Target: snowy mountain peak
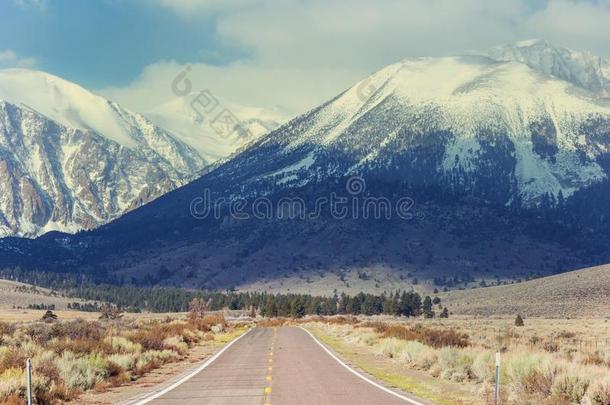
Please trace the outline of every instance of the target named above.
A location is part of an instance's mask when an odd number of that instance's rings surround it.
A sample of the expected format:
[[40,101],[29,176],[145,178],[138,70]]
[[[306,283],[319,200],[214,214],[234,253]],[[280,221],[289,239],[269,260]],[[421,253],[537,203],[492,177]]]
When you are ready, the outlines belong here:
[[228,156],[244,145],[277,126],[276,116],[259,109],[225,103],[217,109],[238,115],[245,131],[228,134],[215,132],[209,124],[213,116],[206,117],[202,123],[187,99],[178,99],[161,106],[146,116],[131,111],[74,83],[44,72],[25,69],[0,69],[0,192],[0,236],[35,236],[50,230],[75,231],[101,225],[195,178],[205,166]]
[[126,147],[136,147],[137,143],[132,138],[129,127],[122,120],[116,104],[92,93],[78,85],[53,75],[39,71],[23,69],[6,69],[0,71],[0,98],[15,104],[21,104],[34,110],[63,125],[83,130],[92,130],[109,138]]
[[141,115],[130,111],[73,83],[43,72],[23,69],[0,70],[0,186],[3,196],[0,200],[0,237],[12,235],[35,236],[50,230],[74,231],[95,227],[108,221],[185,183],[204,167],[205,161],[195,150]]
[[[337,176],[358,174],[474,193],[487,199],[506,204],[537,205],[547,196],[568,198],[578,191],[607,179],[610,173],[610,104],[597,93],[517,60],[473,55],[435,58],[410,58],[388,66],[364,79],[326,103],[274,131],[242,157],[226,164],[229,168],[252,180],[253,190],[260,181],[267,187],[270,180],[275,188],[300,186],[311,181],[322,182]],[[521,47],[548,46],[543,42],[537,41]]]
[[562,47],[556,46],[545,40],[537,39],[521,41],[514,44],[501,46],[488,51],[489,56],[496,60],[503,61],[513,61],[523,63],[535,70],[575,84],[601,96],[607,97],[610,93],[610,62],[600,57],[587,52],[581,52]]

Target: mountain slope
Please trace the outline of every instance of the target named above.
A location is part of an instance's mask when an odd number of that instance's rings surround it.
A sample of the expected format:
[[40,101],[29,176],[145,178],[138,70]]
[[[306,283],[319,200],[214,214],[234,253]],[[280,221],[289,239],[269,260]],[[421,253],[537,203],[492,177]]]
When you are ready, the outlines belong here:
[[[0,201],[0,236],[35,236],[50,230],[73,232],[98,226],[189,181],[206,166],[233,153],[277,126],[283,116],[258,108],[248,108],[224,102],[222,108],[230,108],[231,114],[238,114],[239,128],[226,133],[214,129],[212,117],[201,118],[185,98],[177,98],[143,115],[128,110],[73,83],[43,72],[24,69],[0,69],[0,101],[3,105],[0,152],[4,159],[4,188],[11,191]],[[97,166],[105,173],[83,181],[83,175],[72,172],[75,167]],[[69,141],[64,134],[78,131],[80,138],[85,139],[79,147],[61,142]],[[97,158],[88,147],[95,143]],[[47,142],[46,130],[56,131],[48,136],[53,142]],[[83,190],[87,190],[86,202],[82,201]],[[67,179],[79,177],[79,181]],[[101,157],[103,162],[94,162]]]
[[[522,63],[499,61],[486,57],[410,58],[383,69],[315,109],[274,130],[204,176],[95,231],[72,237],[49,235],[29,244],[13,239],[0,244],[6,263],[43,266],[36,258],[46,254],[45,266],[58,269],[75,268],[112,281],[151,284],[196,285],[205,288],[291,288],[350,289],[355,287],[382,290],[433,282],[440,286],[467,286],[475,280],[492,278],[511,279],[537,274],[544,275],[609,261],[609,236],[602,219],[608,217],[607,207],[591,227],[579,216],[599,201],[606,187],[610,165],[610,106],[607,100],[573,83],[542,73]],[[573,209],[573,201],[584,202],[578,211]],[[285,206],[287,198],[298,206]]]
[[557,317],[585,317],[606,318],[610,316],[610,264],[584,269],[510,285],[449,292],[441,295],[443,303],[454,313],[486,316],[493,315],[511,315],[520,314],[524,316]]
[[[180,158],[174,165],[150,148],[143,145],[137,150],[125,147],[93,131],[84,131],[61,125],[32,110],[0,101],[0,218],[0,235],[19,235],[32,236],[52,230],[75,232],[81,228],[89,229],[116,218],[125,212],[141,205],[180,185],[190,174],[198,168],[201,161],[191,152],[183,155],[190,159],[182,159],[182,151],[185,147],[163,134],[148,134],[174,148]],[[154,131],[160,130],[148,127]]]
[[276,188],[278,181],[282,187],[346,175],[359,174],[460,189],[499,203],[531,206],[539,204],[545,195],[567,198],[577,191],[607,179],[608,168],[605,161],[610,143],[610,101],[596,97],[571,83],[544,75],[521,63],[496,61],[479,57],[453,57],[405,60],[381,70],[320,107],[290,122],[227,165],[226,172],[241,176],[257,190],[261,187]]
[[587,52],[580,52],[556,46],[544,40],[529,40],[495,48],[488,52],[489,56],[498,61],[511,61],[523,63],[533,69],[572,83],[603,97],[607,97],[610,93],[610,62],[600,57]]
[[139,114],[135,114],[76,85],[46,73],[19,69],[0,70],[0,165],[3,196],[0,200],[0,236],[18,235],[31,237],[50,230],[75,231],[94,227],[118,217],[126,211],[135,208],[184,183],[205,166],[205,162],[196,151]]

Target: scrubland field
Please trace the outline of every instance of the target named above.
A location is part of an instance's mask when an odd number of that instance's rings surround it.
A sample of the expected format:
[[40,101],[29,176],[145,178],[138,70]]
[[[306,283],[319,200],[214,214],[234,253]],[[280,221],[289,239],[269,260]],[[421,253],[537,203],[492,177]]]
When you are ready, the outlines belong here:
[[70,302],[76,300],[67,298],[58,293],[48,289],[34,286],[28,284],[2,279],[0,279],[0,316],[5,315],[5,309],[10,315],[10,310],[26,309],[32,305],[40,305],[53,306],[58,310],[66,310]]
[[172,316],[162,315],[148,315],[110,320],[73,319],[77,314],[96,315],[100,314],[72,312],[69,320],[37,321],[0,321],[0,404],[23,404],[26,393],[24,366],[27,358],[31,358],[33,366],[33,388],[36,404],[51,404],[68,402],[83,403],[80,395],[87,391],[103,391],[112,387],[125,385],[137,380],[165,364],[184,360],[188,353],[201,346],[217,346],[225,343],[245,330],[239,325],[227,323],[222,314],[210,314],[199,317]]
[[[608,311],[608,267],[600,267],[512,285],[441,293],[442,300],[434,306],[437,317],[443,305],[450,310],[449,318],[374,316],[306,316],[302,318],[265,318],[254,308],[220,312],[208,311],[203,300],[193,300],[190,313],[129,313],[109,315],[100,320],[100,312],[84,312],[67,309],[74,303],[102,305],[98,302],[67,298],[50,290],[0,280],[0,404],[23,404],[25,396],[25,360],[32,358],[35,404],[112,404],[139,394],[183,371],[192,363],[200,361],[251,326],[301,325],[305,327],[352,365],[386,383],[438,404],[485,405],[493,403],[495,352],[501,352],[501,404],[514,405],[610,405],[610,315]],[[46,311],[31,308],[52,306],[57,319],[41,320]],[[524,326],[514,325],[517,311],[524,316]]]
[[[243,317],[237,322],[228,322],[218,313],[196,316],[192,314],[140,314],[114,320],[91,320],[95,313],[72,312],[70,317],[49,322],[34,320],[0,321],[0,404],[22,404],[25,396],[25,360],[31,357],[33,365],[33,385],[37,404],[74,403],[103,403],[115,387],[130,387],[155,370],[170,363],[186,363],[189,355],[201,349],[218,347],[242,333],[248,325],[263,327],[298,324],[307,328],[352,365],[389,384],[439,404],[493,404],[493,392],[495,352],[501,352],[501,398],[503,404],[526,405],[562,405],[575,404],[606,405],[610,403],[610,348],[608,344],[610,323],[607,319],[559,319],[525,318],[523,326],[515,326],[514,317],[477,318],[460,316],[447,319],[395,318],[387,316],[279,318],[272,319]],[[72,319],[79,314],[89,315],[89,319]]]
[[610,405],[610,348],[608,344],[610,323],[607,319],[589,320],[525,319],[525,326],[514,326],[514,318],[499,318],[477,319],[461,317],[441,320],[405,320],[339,318],[322,320],[306,325],[310,330],[341,355],[363,370],[393,385],[440,404],[493,404],[493,391],[496,352],[501,351],[501,403],[519,405],[558,405],[579,404]]

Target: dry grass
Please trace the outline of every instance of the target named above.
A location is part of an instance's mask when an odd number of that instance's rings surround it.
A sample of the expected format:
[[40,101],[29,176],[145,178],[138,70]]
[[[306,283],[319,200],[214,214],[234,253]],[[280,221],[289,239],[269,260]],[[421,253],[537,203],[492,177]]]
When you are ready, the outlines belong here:
[[491,287],[448,292],[440,294],[443,303],[453,314],[465,314],[482,316],[501,315],[512,315],[521,314],[529,317],[566,318],[610,318],[610,265],[603,265],[505,286]]
[[83,303],[88,301],[65,297],[58,293],[48,289],[3,279],[0,279],[0,312],[16,309],[24,309],[31,305],[37,304],[54,305],[57,310],[67,310],[67,304],[76,301]]
[[0,404],[23,400],[25,392],[25,381],[24,366],[26,358],[32,358],[34,369],[34,390],[37,404],[49,404],[75,399],[81,392],[92,389],[104,389],[134,380],[166,363],[180,360],[196,345],[222,338],[230,327],[221,314],[213,314],[191,321],[177,320],[167,317],[163,320],[125,319],[114,321],[89,321],[85,320],[57,321],[52,323],[34,322],[23,322],[16,324],[0,323]]
[[463,333],[459,333],[452,329],[439,329],[429,328],[419,324],[411,326],[405,326],[377,321],[375,322],[366,322],[361,325],[363,327],[371,327],[384,338],[395,338],[403,340],[419,342],[435,348],[441,348],[445,346],[464,347],[469,346],[469,339],[467,334]]
[[[524,327],[514,327],[513,318],[483,319],[458,318],[438,320],[399,320],[379,317],[376,321],[363,321],[358,323],[338,322],[315,322],[315,327],[333,340],[340,342],[363,356],[369,353],[406,370],[412,370],[434,377],[438,380],[470,385],[477,404],[492,404],[491,386],[494,380],[494,363],[496,350],[502,352],[503,403],[512,405],[535,404],[580,404],[607,405],[610,401],[610,351],[608,329],[610,323],[605,320],[551,320],[526,318]],[[395,381],[397,376],[383,376]]]

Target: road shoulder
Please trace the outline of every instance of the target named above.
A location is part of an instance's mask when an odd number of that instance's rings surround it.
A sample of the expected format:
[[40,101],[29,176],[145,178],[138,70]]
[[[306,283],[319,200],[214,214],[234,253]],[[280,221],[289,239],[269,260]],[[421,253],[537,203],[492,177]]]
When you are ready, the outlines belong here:
[[371,352],[366,352],[359,350],[340,340],[328,334],[321,328],[314,325],[308,324],[303,327],[310,332],[322,343],[345,363],[368,378],[418,401],[428,404],[451,405],[472,405],[477,403],[475,398],[470,388],[465,386],[436,379],[425,373],[403,367],[389,360],[380,358]]
[[216,341],[196,346],[188,353],[182,361],[168,363],[146,374],[137,380],[120,386],[86,392],[77,398],[74,403],[86,405],[126,405],[136,403],[138,399],[142,399],[171,385],[193,372],[209,359],[237,338],[244,335],[249,329],[243,328],[226,334]]

